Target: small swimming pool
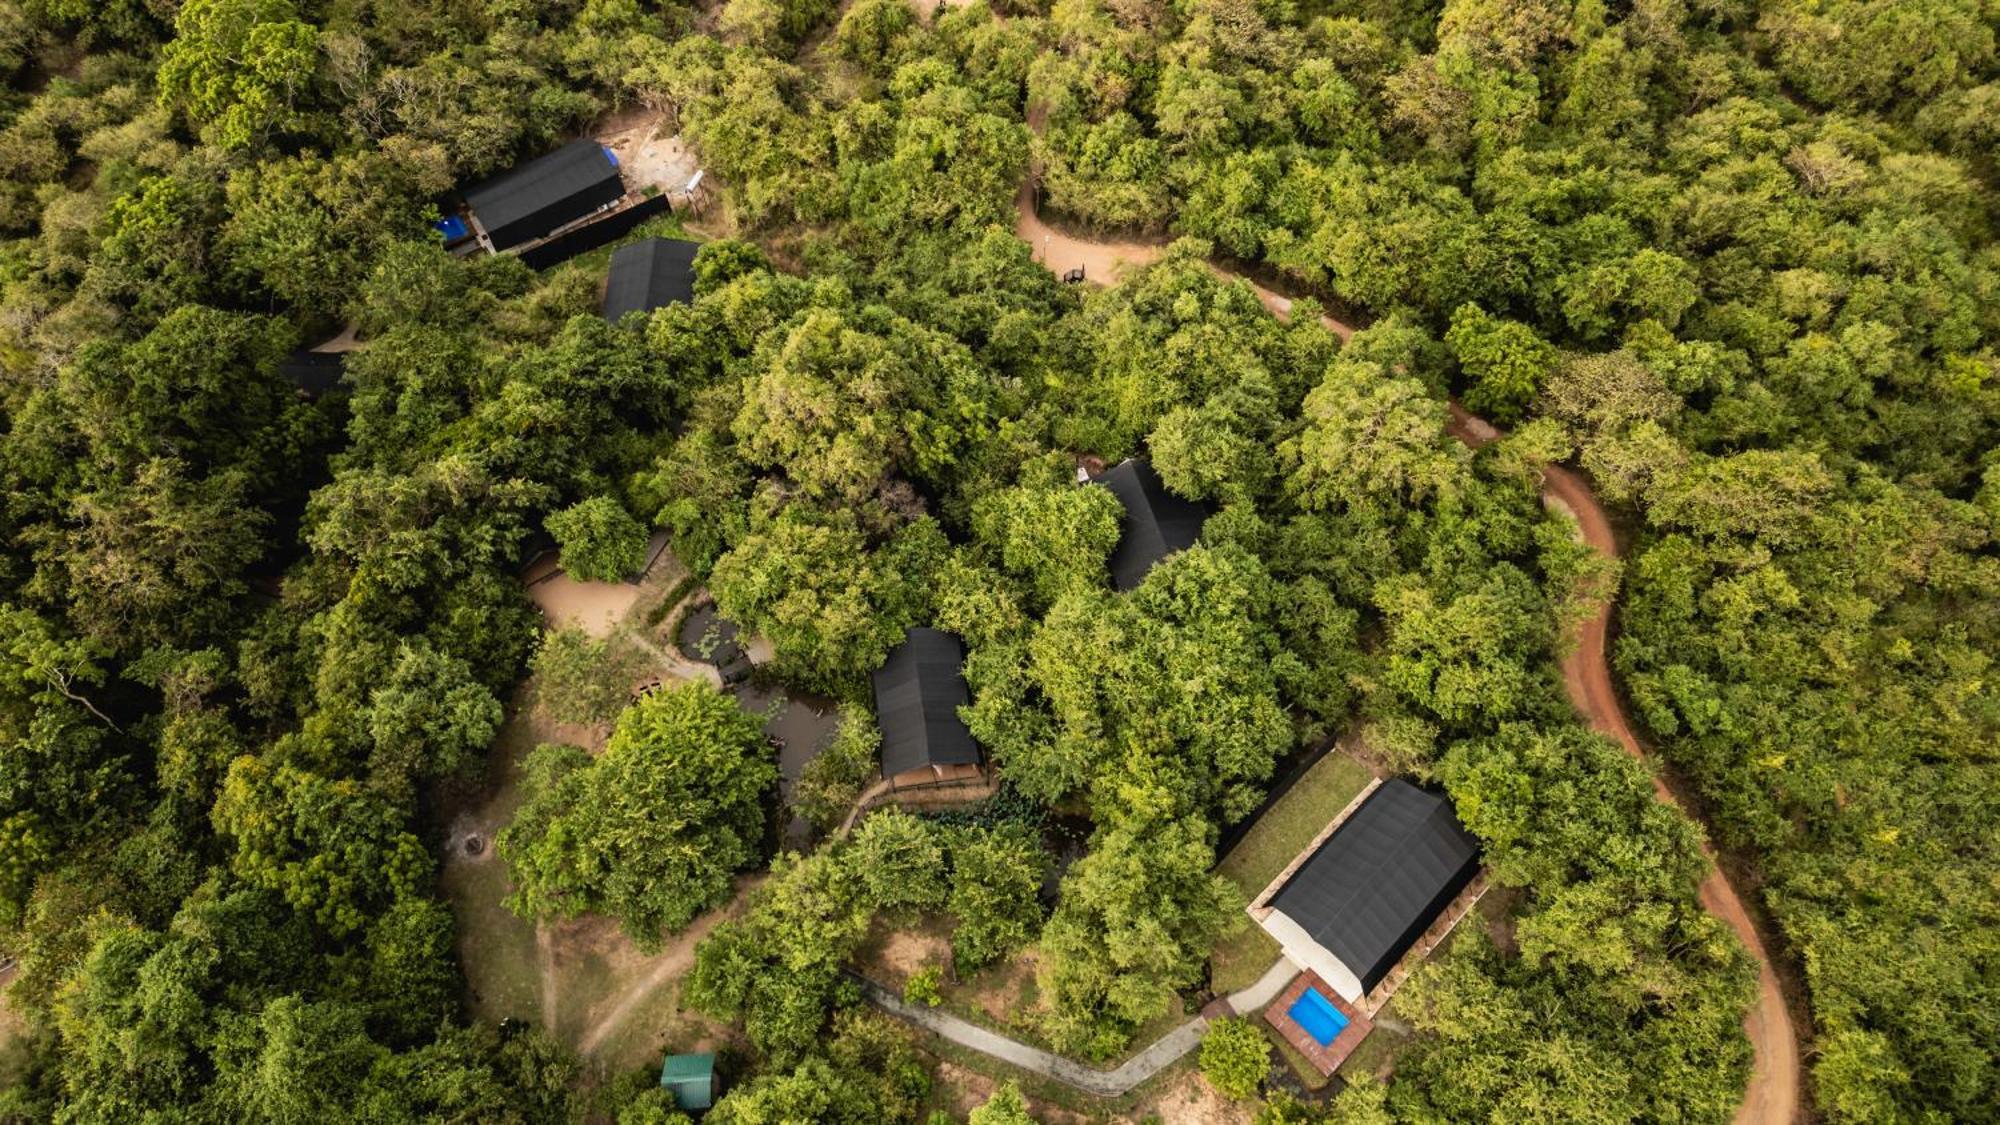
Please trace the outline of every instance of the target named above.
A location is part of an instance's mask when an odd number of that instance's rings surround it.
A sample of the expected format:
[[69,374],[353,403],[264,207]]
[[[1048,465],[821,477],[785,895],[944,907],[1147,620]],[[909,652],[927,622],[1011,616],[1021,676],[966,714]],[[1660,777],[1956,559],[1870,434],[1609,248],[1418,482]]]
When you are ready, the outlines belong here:
[[1308,987],[1290,1007],[1286,1013],[1323,1047],[1331,1044],[1348,1025],[1349,1021],[1331,1002],[1315,988]]

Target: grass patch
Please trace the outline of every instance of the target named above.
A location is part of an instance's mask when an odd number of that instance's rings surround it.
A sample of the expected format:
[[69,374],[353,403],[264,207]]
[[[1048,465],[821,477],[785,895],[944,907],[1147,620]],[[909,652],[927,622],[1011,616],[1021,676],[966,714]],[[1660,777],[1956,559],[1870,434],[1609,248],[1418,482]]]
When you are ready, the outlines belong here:
[[559,267],[564,269],[575,268],[590,273],[602,275],[606,270],[611,257],[620,247],[654,237],[688,241],[705,241],[704,237],[687,231],[678,212],[671,212],[648,219],[623,236],[609,243],[573,257]]
[[510,1016],[541,1021],[550,1015],[542,1011],[540,957],[534,924],[514,914],[502,904],[512,885],[506,863],[496,852],[497,829],[511,821],[523,798],[519,786],[519,762],[538,742],[534,728],[524,715],[527,693],[516,694],[515,713],[501,728],[488,762],[495,788],[486,803],[468,814],[469,828],[484,838],[483,854],[472,858],[457,848],[440,867],[440,890],[456,915],[459,955],[465,975],[469,1008],[476,1017],[496,1023]]
[[[1331,1082],[1330,1076],[1322,1075],[1317,1067],[1259,1017],[1255,1017],[1255,1022],[1265,1034],[1267,1039],[1278,1048],[1279,1053],[1295,1076],[1305,1088],[1311,1091],[1320,1091]],[[1381,1032],[1377,1031],[1364,1041],[1348,1062],[1344,1062],[1341,1069],[1346,1070],[1353,1065],[1352,1060],[1368,1047]]]
[[[1259,894],[1368,783],[1373,776],[1367,767],[1336,749],[1326,754],[1251,828],[1218,867],[1217,872],[1235,884],[1247,901]],[[1234,992],[1255,982],[1280,954],[1279,946],[1258,926],[1246,923],[1235,935],[1219,942],[1211,957],[1211,987],[1219,994]]]
[[[1398,1018],[1395,999],[1391,999],[1377,1014],[1375,1027],[1367,1038],[1361,1042],[1341,1065],[1341,1073],[1349,1076],[1367,1073],[1383,1074],[1393,1070],[1395,1061],[1413,1040],[1413,1036],[1393,1029],[1407,1024]],[[1304,1069],[1311,1071],[1310,1063]]]

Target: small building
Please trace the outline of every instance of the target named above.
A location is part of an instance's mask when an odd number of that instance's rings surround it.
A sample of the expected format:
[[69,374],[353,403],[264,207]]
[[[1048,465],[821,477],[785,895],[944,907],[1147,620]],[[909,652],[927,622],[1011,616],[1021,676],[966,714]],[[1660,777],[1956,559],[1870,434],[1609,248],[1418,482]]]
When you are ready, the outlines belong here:
[[618,248],[611,257],[602,311],[605,319],[615,323],[630,313],[651,311],[672,303],[691,303],[694,296],[694,257],[700,246],[690,241],[650,238]]
[[292,353],[280,364],[279,373],[288,382],[292,384],[303,398],[316,399],[331,391],[338,385],[344,370],[345,354],[336,352],[318,352],[301,349]]
[[873,693],[882,736],[881,759],[883,776],[896,788],[971,779],[982,775],[982,754],[958,712],[971,701],[962,670],[965,654],[958,638],[933,628],[913,628],[890,654],[884,665],[873,674]]
[[476,228],[497,252],[545,237],[557,229],[617,203],[626,192],[616,159],[606,147],[593,140],[580,139],[463,192]]
[[1204,506],[1170,492],[1147,460],[1134,458],[1126,460],[1093,479],[1093,483],[1108,487],[1124,507],[1121,536],[1110,562],[1114,585],[1121,593],[1136,588],[1155,565],[1173,553],[1195,544],[1208,513]]
[[1380,984],[1480,873],[1479,844],[1460,823],[1447,797],[1393,778],[1374,788],[1305,858],[1280,877],[1281,885],[1261,896],[1250,912],[1292,961],[1315,974],[1349,1003],[1359,1003]]
[[711,1052],[667,1055],[660,1076],[660,1085],[671,1093],[678,1108],[685,1110],[705,1110],[712,1107],[716,1093],[715,1057]]

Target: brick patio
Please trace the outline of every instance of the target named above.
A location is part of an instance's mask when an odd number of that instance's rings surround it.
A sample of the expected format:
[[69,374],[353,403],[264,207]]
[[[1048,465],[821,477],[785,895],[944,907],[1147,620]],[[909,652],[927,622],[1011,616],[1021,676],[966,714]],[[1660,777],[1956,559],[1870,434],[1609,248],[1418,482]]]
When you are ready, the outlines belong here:
[[[1330,1076],[1372,1031],[1373,1023],[1349,1004],[1314,972],[1307,970],[1301,972],[1264,1011],[1263,1018],[1295,1049],[1312,1063],[1323,1075]],[[1322,1046],[1301,1026],[1288,1015],[1289,1009],[1309,987],[1314,988],[1350,1021],[1329,1045]]]

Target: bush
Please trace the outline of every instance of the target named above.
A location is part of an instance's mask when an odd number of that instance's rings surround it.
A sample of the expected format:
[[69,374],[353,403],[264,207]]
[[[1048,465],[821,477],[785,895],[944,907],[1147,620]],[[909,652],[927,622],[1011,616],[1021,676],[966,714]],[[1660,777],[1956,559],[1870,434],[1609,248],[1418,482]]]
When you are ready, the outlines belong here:
[[1249,1021],[1241,1018],[1218,1021],[1209,1028],[1201,1043],[1199,1064],[1203,1074],[1217,1090],[1233,1098],[1244,1099],[1255,1096],[1270,1069],[1269,1043],[1262,1031]]
[[881,735],[873,719],[865,709],[852,705],[842,705],[836,736],[827,748],[806,764],[792,797],[793,811],[823,831],[830,830],[842,822],[876,772]]
[[941,967],[930,964],[912,975],[905,983],[903,997],[906,1002],[932,1008],[942,1004],[943,996],[940,987],[942,975]]
[[549,516],[545,526],[560,546],[561,566],[570,577],[581,581],[619,582],[645,566],[648,534],[644,525],[630,515],[616,499],[598,495]]

